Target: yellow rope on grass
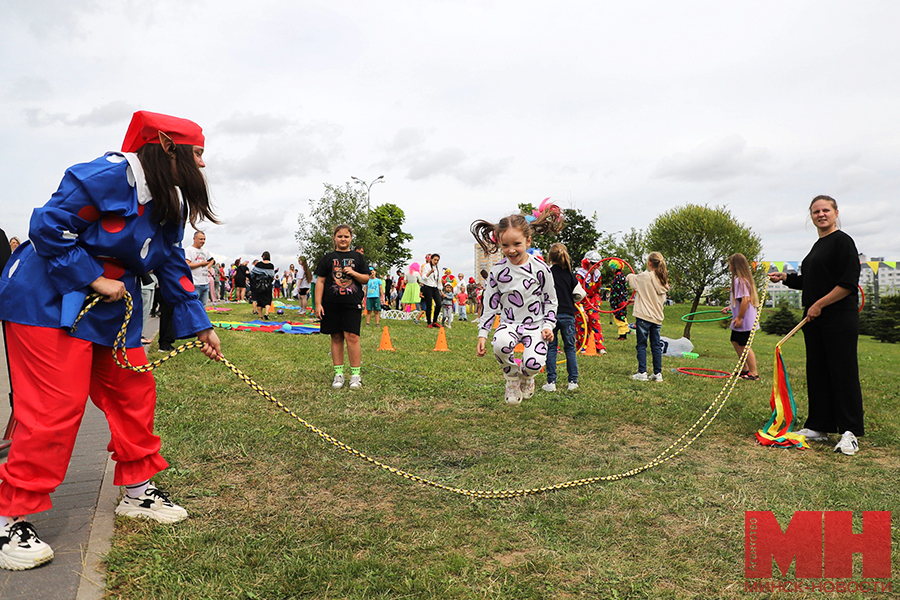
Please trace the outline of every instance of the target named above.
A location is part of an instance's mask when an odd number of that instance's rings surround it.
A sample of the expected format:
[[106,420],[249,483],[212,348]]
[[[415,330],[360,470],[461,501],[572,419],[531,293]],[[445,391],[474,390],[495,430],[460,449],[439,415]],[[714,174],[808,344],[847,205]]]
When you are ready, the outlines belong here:
[[[445,485],[383,463],[344,443],[306,421],[272,395],[228,360],[222,359],[224,365],[256,392],[323,440],[344,451],[391,473],[421,484],[467,497],[482,499],[504,499],[529,496],[558,490],[581,487],[601,482],[612,482],[635,476],[663,464],[679,455],[701,436],[716,418],[728,400],[751,348],[761,313],[759,310],[748,342],[734,370],[715,399],[698,419],[674,442],[650,461],[641,466],[615,474],[572,480],[536,488],[495,490],[465,489]],[[145,365],[135,366],[130,364],[125,353],[125,334],[133,312],[133,300],[127,292],[124,299],[126,306],[125,317],[112,349],[114,359],[120,367],[136,372],[149,372],[175,356],[191,348],[201,348],[204,344],[199,341],[186,342],[166,356]],[[78,316],[71,330],[75,331],[78,321],[103,298],[94,294]],[[760,306],[764,303],[766,294],[763,290]],[[121,348],[124,362],[120,361],[118,353]]]

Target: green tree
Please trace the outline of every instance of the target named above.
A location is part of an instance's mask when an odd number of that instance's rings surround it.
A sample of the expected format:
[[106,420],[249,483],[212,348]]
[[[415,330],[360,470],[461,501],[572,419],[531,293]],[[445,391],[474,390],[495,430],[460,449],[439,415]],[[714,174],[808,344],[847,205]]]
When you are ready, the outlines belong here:
[[300,226],[295,235],[301,253],[309,257],[311,265],[317,263],[321,257],[334,249],[334,227],[344,223],[353,227],[353,247],[360,246],[364,248],[367,262],[373,265],[383,265],[386,240],[376,232],[374,227],[369,226],[370,215],[366,207],[366,193],[348,182],[341,187],[325,183],[325,194],[317,200],[310,199],[309,215],[300,214],[296,219]]
[[[740,223],[723,207],[710,208],[706,206],[689,204],[671,210],[657,217],[647,230],[646,249],[661,252],[665,258],[672,287],[682,290],[688,298],[692,298],[691,312],[695,312],[702,296],[707,289],[729,285],[730,278],[727,261],[733,253],[743,253],[749,262],[758,261],[762,250],[761,240],[752,230]],[[683,335],[690,339],[691,323],[686,323]]]
[[[562,210],[565,224],[561,232],[557,234],[535,235],[531,244],[542,251],[546,255],[553,243],[560,242],[566,245],[568,253],[576,266],[587,251],[595,249],[601,236],[596,227],[596,214],[590,217],[587,216],[578,209],[567,208]],[[530,215],[535,209],[533,204],[519,204],[519,208],[523,214]]]
[[[607,233],[603,233],[600,238],[597,248],[602,257],[615,257],[623,259],[633,266],[636,272],[640,272],[644,264],[646,256],[644,234],[641,230],[632,228],[629,232],[623,235],[621,240],[617,240],[615,236]],[[627,273],[631,271],[625,266],[625,272]]]
[[383,257],[376,267],[380,273],[387,273],[395,267],[404,266],[412,257],[411,251],[403,245],[413,239],[412,235],[401,230],[405,220],[405,215],[402,209],[393,204],[382,204],[371,211],[370,222],[372,228],[377,236],[385,240],[383,248]]

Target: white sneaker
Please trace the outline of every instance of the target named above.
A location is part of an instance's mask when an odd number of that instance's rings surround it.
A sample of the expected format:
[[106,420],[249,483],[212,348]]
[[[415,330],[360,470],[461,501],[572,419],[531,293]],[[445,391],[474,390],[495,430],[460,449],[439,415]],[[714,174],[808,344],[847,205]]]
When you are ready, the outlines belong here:
[[349,387],[351,389],[361,389],[361,375],[351,375]]
[[535,382],[534,377],[527,377],[523,376],[520,381],[520,386],[521,394],[523,399],[528,399],[533,397],[535,389]]
[[344,383],[344,378],[343,374],[336,374],[332,384],[332,388],[339,389],[343,387]]
[[599,355],[605,355],[607,354],[607,350],[605,349],[600,349],[599,351]]
[[648,376],[646,372],[641,372],[643,373],[636,373],[631,376],[632,379],[638,381],[648,381]]
[[657,373],[659,374],[653,374],[649,376],[649,381],[661,382],[663,381],[663,377],[661,373]]
[[547,383],[542,386],[542,390],[546,392],[556,392],[557,390],[556,384],[555,382],[553,383]]
[[834,452],[841,452],[846,455],[851,456],[855,454],[858,450],[858,442],[856,437],[851,431],[845,431],[842,436],[840,442],[834,447]]
[[804,428],[794,433],[798,435],[804,435],[807,441],[827,440],[828,438],[826,433],[806,428]]
[[160,491],[151,483],[143,494],[136,498],[132,498],[126,494],[115,510],[115,514],[125,516],[151,519],[161,523],[175,523],[187,518],[188,514],[185,509],[173,503],[164,492]]
[[569,382],[567,386],[567,390],[571,392],[572,391],[574,391],[578,389],[578,383],[576,382]]
[[518,378],[506,380],[505,397],[507,404],[514,405],[520,404],[522,400],[522,395],[520,385]]
[[54,555],[49,545],[39,539],[32,524],[26,521],[16,521],[0,528],[0,567],[9,570],[19,571],[30,569],[51,561]]

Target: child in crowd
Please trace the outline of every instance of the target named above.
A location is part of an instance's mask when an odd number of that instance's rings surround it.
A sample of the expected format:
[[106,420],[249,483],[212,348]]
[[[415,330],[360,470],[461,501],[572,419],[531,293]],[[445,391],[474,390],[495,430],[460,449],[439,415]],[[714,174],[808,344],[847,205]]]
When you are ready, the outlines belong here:
[[[505,399],[508,404],[520,404],[523,398],[530,398],[534,392],[534,377],[545,364],[547,357],[547,342],[552,339],[557,317],[557,297],[551,273],[545,263],[528,253],[533,234],[558,233],[564,223],[558,206],[545,203],[540,213],[530,221],[520,213],[503,218],[496,224],[481,220],[474,222],[470,229],[485,254],[502,250],[504,257],[488,273],[488,284],[483,300],[483,314],[480,322],[477,355],[486,355],[486,340],[495,317],[499,316],[500,322],[492,341],[493,352],[501,366],[506,380]],[[515,361],[514,348],[521,343],[525,349],[520,364]]]
[[[636,291],[633,314],[636,320],[638,372],[632,375],[632,379],[642,381],[650,380],[662,383],[662,351],[660,332],[664,316],[663,309],[669,287],[668,283],[666,263],[661,253],[653,251],[649,254],[646,271],[639,274],[628,274],[625,281]],[[653,374],[648,377],[646,359],[646,349],[648,337],[652,356]]]
[[441,293],[441,324],[449,329],[452,328],[453,310],[454,295],[453,294],[453,288],[450,283],[445,284]]
[[335,373],[332,388],[339,389],[344,385],[344,348],[345,342],[351,369],[350,389],[361,388],[361,356],[360,333],[362,304],[365,287],[369,280],[368,266],[363,255],[350,249],[353,231],[349,225],[342,224],[335,227],[333,234],[335,250],[322,258],[314,272],[318,278],[314,296],[316,316],[320,319],[320,333],[331,335],[331,354]]
[[369,280],[367,284],[366,303],[366,324],[370,325],[371,314],[375,313],[375,322],[376,326],[380,325],[380,315],[384,301],[384,282],[378,277],[375,269],[371,269]]
[[458,293],[455,295],[457,305],[458,317],[460,321],[467,321],[467,310],[468,296],[464,284],[460,284]]
[[575,391],[578,387],[578,372],[577,357],[574,291],[576,283],[572,270],[571,260],[564,244],[555,242],[550,248],[548,255],[558,304],[557,321],[553,331],[553,339],[548,348],[546,368],[547,382],[541,389],[548,392],[556,392],[558,345],[560,334],[564,345],[568,378],[567,391]]
[[413,322],[418,325],[418,320],[417,316],[418,312],[417,305],[420,301],[421,295],[419,280],[420,266],[417,262],[413,262],[410,266],[408,270],[404,292],[400,301],[404,307],[405,311],[413,313]]
[[[733,318],[730,325],[731,333],[731,341],[738,357],[742,356],[755,322],[759,300],[755,283],[747,259],[743,254],[737,253],[730,257],[728,263],[732,278],[732,282],[730,290],[730,306],[722,309],[722,313],[731,312]],[[748,353],[745,364],[746,368],[740,375],[741,379],[754,380],[759,380],[755,355],[751,347]]]

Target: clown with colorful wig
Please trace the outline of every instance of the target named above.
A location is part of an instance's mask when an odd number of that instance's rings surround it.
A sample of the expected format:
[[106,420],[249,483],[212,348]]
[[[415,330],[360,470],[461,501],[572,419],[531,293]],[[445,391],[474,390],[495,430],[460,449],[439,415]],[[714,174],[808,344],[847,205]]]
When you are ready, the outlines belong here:
[[[125,293],[132,295],[135,316],[142,313],[141,276],[153,270],[165,301],[174,307],[174,327],[177,338],[197,335],[208,358],[221,359],[220,343],[198,298],[181,244],[186,219],[194,226],[201,220],[216,222],[203,175],[204,134],[195,122],[141,110],[133,115],[121,152],[111,152],[90,162],[68,168],[58,189],[45,205],[33,211],[28,240],[12,256],[0,278],[0,319],[5,320],[16,426],[6,464],[0,466],[0,567],[12,570],[29,569],[52,560],[54,551],[38,537],[26,515],[51,509],[50,495],[64,479],[88,397],[104,412],[111,429],[109,449],[116,464],[114,484],[125,486],[125,494],[115,513],[170,523],[187,518],[187,512],[154,486],[149,479],[169,465],[160,454],[161,439],[153,433],[156,393],[153,375],[119,368],[113,359],[112,346],[126,314]],[[125,334],[125,355],[134,366],[148,363],[141,342],[140,318],[131,320]],[[98,294],[104,298],[73,326],[89,294]]]
[[621,260],[617,259],[609,260],[610,267],[613,272],[613,277],[611,285],[609,301],[610,303],[614,321],[617,327],[618,341],[625,341],[629,332],[627,317],[627,309],[629,302],[629,298],[626,280],[623,271],[624,265]]

